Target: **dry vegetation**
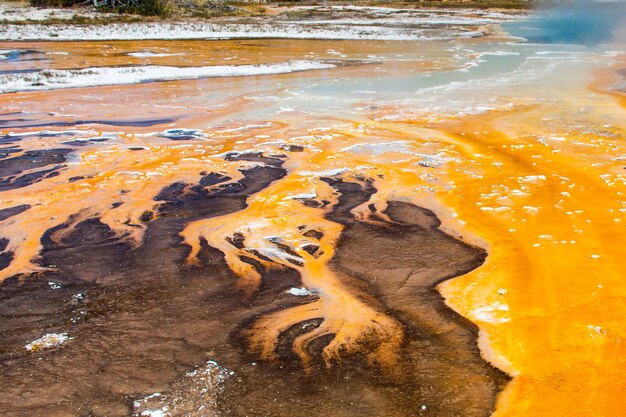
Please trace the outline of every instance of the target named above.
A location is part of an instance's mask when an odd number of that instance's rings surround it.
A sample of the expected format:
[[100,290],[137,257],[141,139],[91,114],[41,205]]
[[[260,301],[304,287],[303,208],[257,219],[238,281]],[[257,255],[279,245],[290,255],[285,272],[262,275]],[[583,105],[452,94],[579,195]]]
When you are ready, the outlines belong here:
[[[153,16],[161,18],[177,17],[182,18],[187,17],[208,19],[225,16],[256,16],[265,14],[277,7],[288,7],[298,5],[346,5],[432,8],[489,8],[526,9],[532,7],[533,1],[513,0],[450,0],[392,1],[375,1],[371,0],[346,2],[342,1],[302,1],[298,0],[274,2],[260,1],[184,0],[29,0],[32,7],[67,7],[76,8],[78,12],[83,7],[93,7],[102,12],[113,12],[123,16]],[[54,18],[45,23],[61,23],[96,24],[110,22],[111,18],[90,18],[77,15],[74,19],[56,22]],[[8,0],[8,2],[15,2],[20,0]]]

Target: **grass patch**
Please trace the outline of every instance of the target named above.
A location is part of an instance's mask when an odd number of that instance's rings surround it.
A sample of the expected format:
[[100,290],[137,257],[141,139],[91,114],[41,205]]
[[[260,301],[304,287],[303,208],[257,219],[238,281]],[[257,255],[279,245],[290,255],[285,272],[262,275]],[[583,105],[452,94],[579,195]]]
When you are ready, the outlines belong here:
[[196,18],[209,19],[226,16],[236,16],[240,14],[232,11],[223,11],[211,9],[200,9],[198,10],[194,10],[190,12],[190,16]]
[[[122,14],[132,14],[146,16],[157,16],[163,18],[169,17],[172,13],[173,9],[169,0],[103,0],[95,4],[98,9],[105,12],[112,12]],[[60,8],[81,5],[86,5],[84,0],[29,0],[31,6],[38,7],[55,7]],[[76,24],[81,22],[72,22]]]
[[121,14],[127,14],[145,16],[155,16],[161,18],[166,18],[172,15],[173,8],[169,0],[105,0],[105,2],[97,6],[100,11]]
[[129,5],[123,5],[118,8],[118,13],[127,13],[145,16],[157,16],[163,18],[171,16],[173,10],[169,0],[138,0],[135,4]]

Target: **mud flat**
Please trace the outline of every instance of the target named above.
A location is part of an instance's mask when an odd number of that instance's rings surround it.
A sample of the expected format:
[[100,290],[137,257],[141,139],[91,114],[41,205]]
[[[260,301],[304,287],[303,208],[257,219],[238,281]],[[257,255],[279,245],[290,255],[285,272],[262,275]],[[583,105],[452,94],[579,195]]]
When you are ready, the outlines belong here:
[[[339,194],[338,203],[328,209],[328,218],[345,226],[331,267],[351,279],[347,285],[374,308],[394,317],[401,325],[405,336],[394,367],[383,371],[363,359],[380,341],[364,339],[357,352],[327,368],[319,354],[333,336],[320,338],[308,346],[313,363],[305,369],[290,347],[294,338],[318,327],[323,319],[298,323],[281,335],[273,361],[251,354],[245,332],[251,322],[270,313],[316,301],[315,292],[294,296],[288,291],[303,285],[296,269],[268,270],[258,265],[263,278],[258,292],[249,297],[236,288],[236,279],[219,251],[203,244],[197,267],[183,264],[188,249],[177,236],[188,222],[243,210],[247,197],[286,175],[280,159],[259,157],[264,166],[243,170],[244,178],[232,184],[220,174],[207,174],[199,184],[174,184],[166,188],[154,199],[163,201],[155,219],[144,218],[147,227],[143,244],[135,249],[117,238],[97,217],[74,225],[61,241],[52,238],[56,230],[50,230],[44,238],[40,264],[56,268],[34,277],[15,276],[3,282],[1,305],[3,341],[2,412],[24,416],[89,415],[122,416],[164,407],[175,415],[190,410],[203,415],[229,415],[316,416],[331,415],[403,416],[424,413],[440,416],[488,416],[493,411],[497,394],[508,378],[482,359],[476,345],[477,327],[447,308],[434,286],[441,281],[473,269],[483,262],[486,252],[458,241],[438,230],[439,222],[432,213],[406,203],[391,202],[387,211],[391,223],[358,222],[349,211],[369,199],[375,190],[370,185],[325,179]],[[71,332],[62,349],[27,351],[22,342],[71,325]],[[206,185],[218,186],[211,192],[204,191]],[[313,229],[307,235],[319,237]]]

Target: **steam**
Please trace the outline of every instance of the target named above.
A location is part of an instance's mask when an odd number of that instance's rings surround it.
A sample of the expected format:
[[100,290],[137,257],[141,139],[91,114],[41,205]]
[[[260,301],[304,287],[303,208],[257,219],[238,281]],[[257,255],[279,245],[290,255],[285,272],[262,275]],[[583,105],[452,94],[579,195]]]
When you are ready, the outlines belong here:
[[543,13],[531,22],[531,27],[519,28],[528,32],[519,34],[534,43],[552,43],[594,45],[618,41],[626,39],[625,33],[626,21],[626,0],[606,1],[580,0],[573,0],[565,2],[544,1],[539,3],[538,10]]

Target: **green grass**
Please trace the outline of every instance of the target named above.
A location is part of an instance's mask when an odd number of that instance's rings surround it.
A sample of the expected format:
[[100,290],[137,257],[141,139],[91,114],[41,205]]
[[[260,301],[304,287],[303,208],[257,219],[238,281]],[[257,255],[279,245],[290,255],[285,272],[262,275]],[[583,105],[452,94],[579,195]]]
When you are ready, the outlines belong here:
[[[146,16],[157,16],[163,18],[169,17],[172,13],[173,9],[169,0],[138,0],[135,4],[124,4],[118,1],[100,7],[101,10],[107,12],[116,12],[122,14],[132,14]],[[38,7],[70,7],[84,4],[84,0],[29,0],[31,6]]]
[[163,18],[171,16],[173,10],[169,0],[140,0],[136,5],[124,7],[123,6],[118,9],[118,13],[127,13],[145,16],[157,16]]

